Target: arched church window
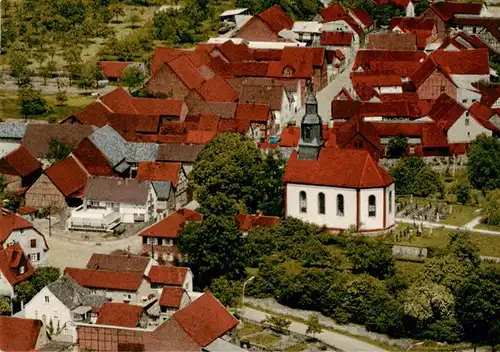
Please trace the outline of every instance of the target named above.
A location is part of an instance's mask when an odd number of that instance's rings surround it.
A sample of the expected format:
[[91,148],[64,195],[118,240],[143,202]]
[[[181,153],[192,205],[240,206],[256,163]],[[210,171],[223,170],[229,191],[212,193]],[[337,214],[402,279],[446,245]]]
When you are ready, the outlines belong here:
[[392,213],[392,200],[393,196],[392,191],[389,191],[389,213]]
[[344,216],[344,197],[342,194],[338,194],[337,197],[337,216]]
[[318,213],[321,214],[325,214],[326,210],[325,199],[325,194],[321,192],[318,195]]
[[302,190],[299,194],[299,200],[300,212],[302,213],[306,213],[307,211],[307,197],[305,192],[303,191]]
[[368,199],[368,216],[371,217],[375,217],[376,215],[376,199],[374,195],[370,195]]

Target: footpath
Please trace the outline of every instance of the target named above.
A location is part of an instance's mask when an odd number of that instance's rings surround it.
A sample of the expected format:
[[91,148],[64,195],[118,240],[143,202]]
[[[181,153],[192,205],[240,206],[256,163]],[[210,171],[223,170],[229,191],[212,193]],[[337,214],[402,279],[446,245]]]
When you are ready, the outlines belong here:
[[466,224],[462,226],[449,225],[445,224],[426,221],[416,220],[406,218],[396,217],[396,222],[401,222],[411,224],[419,224],[421,223],[423,227],[431,228],[441,228],[462,231],[468,231],[490,235],[496,236],[500,236],[500,231],[495,231],[483,229],[477,229],[473,227],[478,225],[479,221],[477,218]]

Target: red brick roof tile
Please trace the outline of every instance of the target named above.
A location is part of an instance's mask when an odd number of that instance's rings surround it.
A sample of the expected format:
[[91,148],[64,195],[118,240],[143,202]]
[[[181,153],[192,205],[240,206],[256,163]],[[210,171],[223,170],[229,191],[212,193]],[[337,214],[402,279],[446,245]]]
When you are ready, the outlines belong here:
[[235,44],[232,40],[228,40],[222,44],[221,44],[216,47],[229,62],[234,62],[249,61],[253,59],[253,56],[251,51],[246,43],[240,44]]
[[[107,108],[99,101],[95,101],[81,110],[71,115],[82,124],[85,125],[93,125],[98,127],[102,127],[106,125],[107,121],[107,116],[113,113]],[[71,118],[71,116],[60,122],[63,123]]]
[[189,269],[185,267],[165,266],[152,266],[148,275],[150,282],[154,284],[159,284],[173,286],[182,286],[184,282]]
[[350,77],[353,85],[361,84],[370,86],[375,87],[400,86],[402,86],[402,80],[400,76],[396,75],[391,75],[387,74],[385,75],[381,75],[375,74],[369,71],[367,72],[351,72]]
[[186,291],[182,288],[178,287],[163,287],[159,302],[160,307],[173,308],[180,309],[182,298]]
[[210,292],[206,293],[184,308],[173,315],[173,317],[182,327],[201,347],[205,347],[218,338],[222,336],[238,325],[238,320],[234,318]]
[[211,131],[195,130],[191,130],[187,132],[186,143],[191,144],[206,144],[208,143],[216,137],[217,133],[217,131]]
[[352,42],[352,33],[348,32],[322,32],[321,35],[320,40],[320,44],[323,45],[333,45],[346,46],[350,46]]
[[436,50],[429,56],[442,69],[449,74],[478,75],[485,75],[489,74],[489,68],[488,49],[480,48],[482,49],[455,51]]
[[126,327],[133,328],[137,327],[140,320],[141,319],[142,307],[140,306],[124,303],[114,303],[106,302],[100,309],[96,324],[102,325],[106,325]]
[[[0,246],[0,271],[12,287],[30,278],[34,272],[33,267],[18,243],[7,247],[3,249]],[[24,265],[24,273],[20,275],[20,267]]]
[[448,147],[448,141],[445,132],[440,128],[434,124],[427,124],[422,131],[422,135],[421,139],[422,147],[427,148],[444,148]]
[[137,291],[143,279],[143,273],[122,272],[103,270],[78,269],[76,268],[65,268],[64,273],[68,275],[82,286],[89,288],[120,290],[133,292]]
[[500,131],[494,124],[489,121],[490,117],[494,115],[495,111],[486,105],[485,105],[480,102],[476,102],[470,106],[468,111],[472,117],[484,127],[488,129],[496,132]]
[[319,13],[323,20],[322,21],[323,23],[333,21],[344,18],[347,14],[345,10],[342,5],[337,3],[320,10]]
[[296,147],[300,138],[300,128],[298,127],[286,126],[288,127],[284,127],[281,136],[279,143],[280,147]]
[[359,150],[328,148],[323,148],[320,152],[317,160],[299,160],[297,152],[293,152],[286,166],[283,181],[285,183],[292,183],[353,188],[367,188],[384,187],[393,183],[392,177],[382,168],[377,163],[370,155],[367,151]]
[[0,350],[7,352],[16,351],[33,351],[35,350],[42,326],[42,322],[38,320],[2,316],[1,316],[0,317]]
[[167,64],[174,72],[179,78],[189,89],[193,89],[197,87],[203,83],[205,79],[198,70],[193,64],[185,55],[182,55],[167,63]]
[[239,227],[240,231],[248,231],[256,227],[271,227],[277,225],[281,219],[279,217],[271,216],[256,215],[246,214],[239,214],[234,216],[234,218]]
[[217,131],[218,124],[220,119],[220,116],[216,114],[200,114],[199,118],[199,122],[197,128],[198,130],[209,131]]
[[458,103],[454,99],[443,93],[436,101],[433,106],[428,115],[432,118],[441,129],[448,130],[465,111],[466,109]]
[[7,240],[8,236],[15,230],[22,229],[33,228],[33,226],[30,222],[15,214],[14,213],[2,211],[0,214],[0,244],[3,244],[5,240]]
[[365,122],[363,118],[357,116],[350,119],[339,127],[336,132],[336,142],[339,146],[343,148],[358,134],[364,137],[372,146],[380,151],[381,149],[380,139],[377,133],[377,131],[369,122]]
[[293,25],[293,20],[283,11],[279,5],[275,5],[270,8],[262,12],[257,15],[273,32],[278,33],[282,30],[286,29],[290,30]]
[[369,26],[373,24],[374,22],[373,18],[364,10],[360,8],[354,8],[350,10],[349,15],[353,16],[361,22],[364,26]]
[[143,161],[139,162],[138,166],[136,179],[140,180],[155,181],[170,181],[174,187],[177,187],[179,180],[181,169],[181,163],[167,162],[153,162]]
[[238,98],[238,93],[228,84],[226,80],[217,75],[211,79],[205,82],[195,90],[202,96],[204,100],[212,102],[235,102]]
[[368,35],[367,40],[367,49],[374,50],[404,51],[412,51],[417,50],[417,38],[415,34],[407,33],[385,32],[387,33],[373,33]]
[[356,54],[355,60],[353,66],[353,71],[357,71],[360,66],[365,70],[370,70],[373,63],[377,62],[391,62],[418,63],[422,61],[427,57],[425,53],[421,51],[399,51],[377,50],[359,50]]
[[411,1],[412,0],[378,0],[373,3],[377,6],[390,4],[400,8],[402,9],[406,9],[406,8]]
[[89,138],[85,138],[85,139],[81,141],[77,147],[72,153],[72,154],[80,163],[90,175],[97,176],[115,176],[116,174],[110,166],[108,160],[90,140]]
[[149,227],[142,231],[139,235],[142,236],[154,237],[167,238],[176,238],[182,230],[182,229],[186,222],[193,221],[202,221],[202,215],[198,212],[187,209],[179,209],[179,210],[155,224]]
[[181,55],[182,55],[182,51],[180,49],[170,48],[159,47],[155,47],[151,68],[151,75],[155,74],[164,64],[176,58]]
[[69,157],[52,165],[44,171],[47,176],[52,182],[61,192],[65,197],[69,197],[74,193],[84,188],[87,184],[88,176],[84,169],[83,170],[73,157]]
[[0,174],[5,174],[18,176],[25,177],[38,170],[41,169],[41,165],[39,161],[33,156],[25,146],[20,145],[17,149],[9,153],[0,160]]
[[124,69],[130,65],[136,64],[133,62],[111,61],[101,61],[97,64],[102,71],[104,75],[105,76],[109,78],[120,78],[121,75]]
[[431,3],[430,7],[438,16],[446,22],[458,14],[465,15],[479,15],[483,6],[483,3],[475,3],[455,2],[439,1],[441,2]]
[[270,110],[269,105],[249,104],[238,104],[236,110],[234,120],[252,121],[267,122],[269,118],[269,114]]

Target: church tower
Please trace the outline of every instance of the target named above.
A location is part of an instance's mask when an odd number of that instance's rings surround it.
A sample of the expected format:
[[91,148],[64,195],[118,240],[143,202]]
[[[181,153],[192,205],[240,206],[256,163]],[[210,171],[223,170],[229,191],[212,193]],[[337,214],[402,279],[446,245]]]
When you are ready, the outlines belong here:
[[317,160],[319,152],[324,143],[322,139],[322,122],[321,118],[318,114],[317,102],[312,89],[310,87],[305,106],[306,113],[302,119],[300,127],[301,131],[300,135],[298,156],[299,160]]

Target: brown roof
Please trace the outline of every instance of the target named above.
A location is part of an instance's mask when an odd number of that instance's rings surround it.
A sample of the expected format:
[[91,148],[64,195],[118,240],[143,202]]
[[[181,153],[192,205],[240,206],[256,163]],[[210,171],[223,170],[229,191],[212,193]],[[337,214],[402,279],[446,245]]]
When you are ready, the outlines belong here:
[[387,33],[377,33],[369,34],[367,38],[368,46],[367,44],[367,49],[374,50],[407,51],[412,51],[417,50],[416,39],[416,35],[408,33],[399,33],[389,32]]
[[207,292],[199,298],[181,310],[175,313],[173,317],[181,326],[201,347],[205,347],[218,338],[222,336],[238,325],[238,320],[233,317],[229,311],[209,292]]
[[114,303],[106,302],[100,309],[96,324],[117,326],[135,328],[138,324],[140,320],[142,311],[142,307],[140,306],[124,303]]
[[264,11],[257,15],[264,23],[266,23],[273,32],[278,33],[284,29],[291,29],[293,25],[293,20],[283,11],[279,5],[274,5],[274,6]]
[[174,213],[163,219],[150,227],[147,228],[140,233],[140,236],[146,236],[168,238],[176,238],[182,230],[185,223],[191,221],[202,221],[202,215],[195,211],[187,209],[179,209]]
[[[3,276],[13,287],[18,284],[30,278],[34,271],[33,267],[25,255],[21,247],[17,243],[9,246],[4,249],[0,249],[0,271],[3,275]],[[24,273],[20,275],[20,268],[24,265]]]
[[122,272],[103,270],[78,269],[76,268],[65,268],[64,273],[68,275],[79,284],[84,287],[91,288],[107,289],[116,290],[129,291],[133,292],[137,291],[143,279],[143,273],[126,272]]
[[181,167],[181,162],[153,162],[143,161],[138,163],[137,174],[136,179],[140,180],[155,181],[170,181],[174,187],[177,187],[178,182],[180,177]]
[[34,351],[39,337],[42,326],[42,322],[40,320],[26,319],[12,317],[0,316],[0,350],[7,352],[16,351]]
[[147,181],[141,181],[136,179],[113,177],[108,177],[96,176],[94,177],[90,177],[84,192],[84,197],[91,200],[105,201],[134,204],[145,204],[148,197],[150,183]]
[[241,91],[239,101],[240,104],[258,104],[269,105],[271,110],[281,110],[284,88],[281,86],[273,85],[275,86],[249,85],[244,85]]
[[160,145],[157,157],[157,161],[183,162],[188,162],[192,163],[195,161],[198,154],[203,148],[203,145],[172,144],[163,144]]
[[145,273],[147,267],[151,259],[148,257],[136,255],[121,255],[107,254],[93,253],[86,266],[87,269],[99,270],[120,271],[124,272]]
[[182,286],[186,277],[187,273],[189,269],[185,267],[163,266],[152,266],[150,271],[148,277],[151,283],[167,285],[172,286]]
[[25,177],[38,170],[41,169],[41,165],[39,161],[29,152],[27,148],[21,145],[16,150],[12,151],[3,157],[0,161],[0,174],[14,175],[15,176]]
[[69,157],[52,165],[44,171],[47,176],[52,182],[61,192],[65,197],[69,197],[76,192],[81,190],[86,186],[88,177],[86,171],[77,163],[73,157]]
[[60,125],[54,124],[28,124],[26,130],[22,143],[34,156],[38,158],[43,157],[48,154],[49,150],[50,142],[52,138],[56,139],[72,148],[76,147],[84,138],[92,134],[94,127],[75,124],[64,124]]
[[182,301],[182,297],[186,291],[182,288],[178,287],[163,287],[159,302],[160,307],[175,308],[179,309]]

